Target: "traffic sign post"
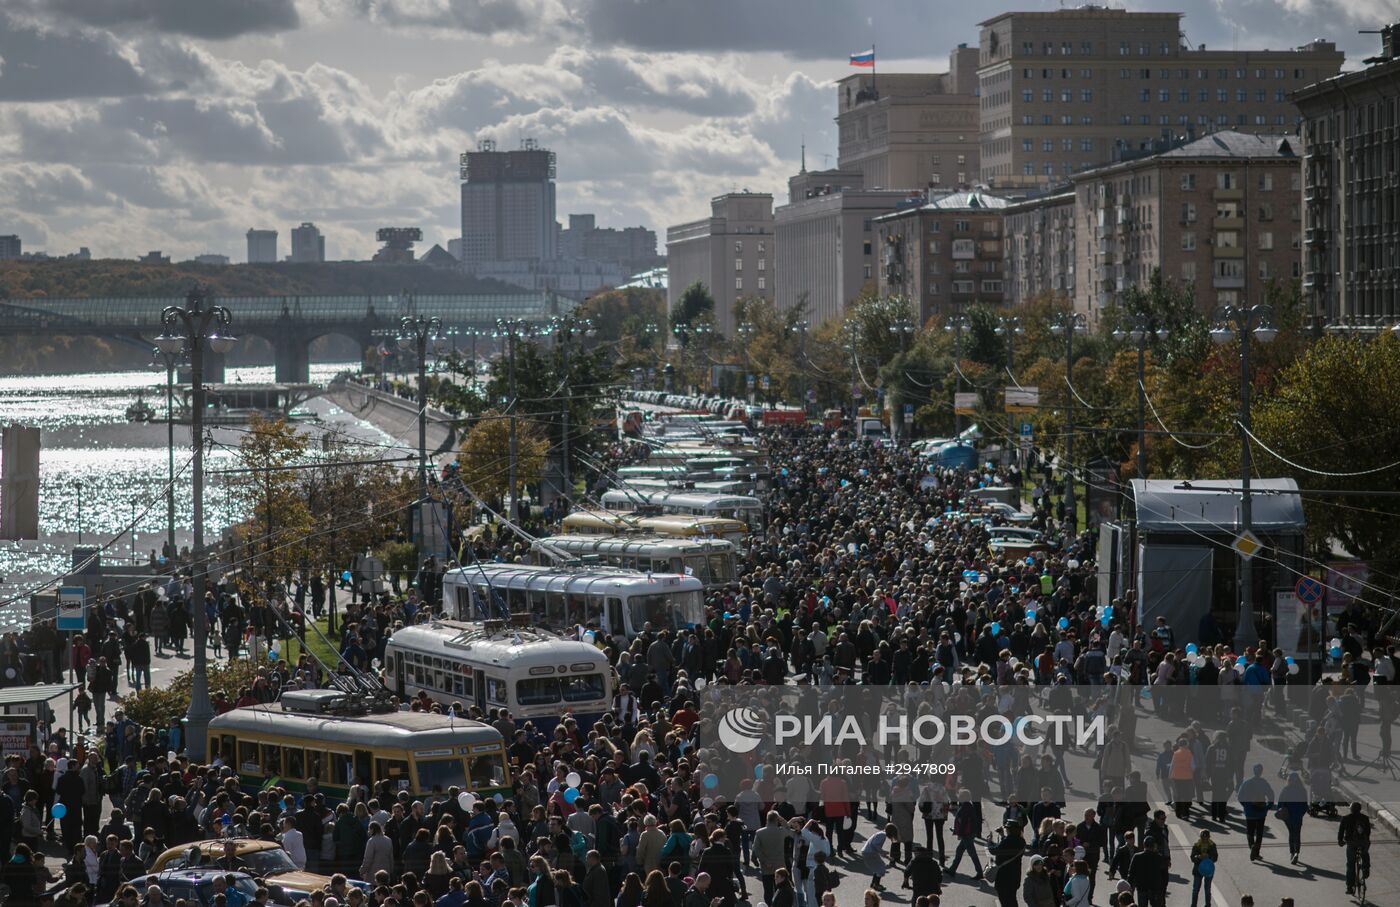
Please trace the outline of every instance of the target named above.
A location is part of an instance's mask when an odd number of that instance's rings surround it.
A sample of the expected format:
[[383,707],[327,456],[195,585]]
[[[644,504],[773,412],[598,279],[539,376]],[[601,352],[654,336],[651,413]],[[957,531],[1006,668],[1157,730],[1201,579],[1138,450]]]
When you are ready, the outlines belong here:
[[1232,544],[1233,549],[1245,559],[1250,560],[1265,547],[1262,542],[1252,531],[1247,530],[1240,533],[1235,539]]
[[80,632],[86,630],[86,587],[59,587],[56,626],[59,631]]

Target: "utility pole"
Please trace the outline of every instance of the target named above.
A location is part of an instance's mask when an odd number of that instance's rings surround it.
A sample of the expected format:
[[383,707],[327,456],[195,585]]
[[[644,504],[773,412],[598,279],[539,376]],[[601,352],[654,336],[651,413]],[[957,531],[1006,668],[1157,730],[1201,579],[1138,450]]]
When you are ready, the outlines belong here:
[[1072,535],[1077,533],[1077,506],[1075,497],[1074,454],[1074,409],[1073,366],[1074,362],[1073,343],[1075,333],[1087,333],[1087,323],[1082,313],[1062,313],[1051,323],[1050,328],[1054,336],[1063,336],[1067,342],[1066,353],[1067,417],[1065,472],[1066,488],[1064,498],[1067,524]]
[[570,363],[570,349],[572,340],[576,334],[586,338],[595,335],[591,320],[566,318],[559,323],[557,333],[565,381],[563,387],[565,395],[562,401],[561,422],[561,450],[562,454],[561,471],[563,490],[566,505],[571,505],[573,490],[570,449],[570,425],[572,392],[573,382],[571,378]]
[[944,326],[944,330],[954,334],[955,402],[955,436],[960,436],[962,432],[962,416],[957,410],[956,397],[963,392],[963,378],[960,365],[962,353],[962,337],[964,328],[968,325],[968,317],[959,310]]
[[[1240,406],[1238,423],[1241,447],[1241,535],[1252,532],[1251,474],[1252,470],[1250,436],[1252,429],[1250,351],[1252,338],[1267,343],[1276,338],[1278,331],[1272,324],[1273,308],[1265,303],[1248,307],[1225,305],[1216,310],[1215,325],[1210,332],[1211,339],[1220,346],[1239,336]],[[1251,559],[1241,553],[1238,562],[1240,573],[1240,595],[1239,616],[1233,641],[1234,651],[1240,655],[1259,642],[1254,617],[1253,570]]]
[[1138,478],[1146,480],[1147,474],[1145,449],[1146,403],[1145,378],[1145,353],[1147,344],[1156,337],[1166,337],[1166,331],[1157,331],[1152,328],[1150,320],[1144,313],[1135,313],[1131,318],[1129,327],[1115,330],[1114,337],[1118,341],[1131,340],[1136,347],[1137,391],[1137,453],[1135,463]]
[[[1014,349],[1016,337],[1025,333],[1018,316],[1002,316],[996,330],[997,334],[1005,337],[1006,347],[1006,365],[1008,376],[1014,382]],[[1013,418],[1011,413],[1005,413],[1007,428],[1007,443],[1008,461],[1010,453],[1016,442],[1013,431]]]

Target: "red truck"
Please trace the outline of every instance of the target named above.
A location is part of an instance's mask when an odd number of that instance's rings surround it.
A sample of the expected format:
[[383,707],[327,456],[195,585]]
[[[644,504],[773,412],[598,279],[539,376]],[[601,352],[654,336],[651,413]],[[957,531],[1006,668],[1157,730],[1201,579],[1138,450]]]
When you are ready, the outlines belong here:
[[806,411],[799,409],[791,409],[782,408],[764,410],[762,414],[762,424],[766,426],[785,425],[804,425],[807,419]]

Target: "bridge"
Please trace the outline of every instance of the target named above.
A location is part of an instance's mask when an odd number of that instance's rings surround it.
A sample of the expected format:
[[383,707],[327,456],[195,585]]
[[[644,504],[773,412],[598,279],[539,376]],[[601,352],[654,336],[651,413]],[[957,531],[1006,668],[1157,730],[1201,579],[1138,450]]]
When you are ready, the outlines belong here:
[[[208,296],[207,302],[227,306],[232,316],[231,333],[262,337],[273,347],[277,383],[293,384],[309,382],[309,344],[318,337],[337,333],[355,341],[362,350],[376,342],[375,330],[396,329],[403,315],[437,316],[446,329],[493,328],[499,318],[541,323],[570,312],[577,303],[551,293],[521,291],[517,293],[462,294]],[[152,348],[154,338],[162,332],[161,313],[169,305],[185,306],[185,297],[37,298],[0,300],[0,335],[68,334],[100,336]],[[224,357],[206,352],[206,380],[217,383],[224,380]]]

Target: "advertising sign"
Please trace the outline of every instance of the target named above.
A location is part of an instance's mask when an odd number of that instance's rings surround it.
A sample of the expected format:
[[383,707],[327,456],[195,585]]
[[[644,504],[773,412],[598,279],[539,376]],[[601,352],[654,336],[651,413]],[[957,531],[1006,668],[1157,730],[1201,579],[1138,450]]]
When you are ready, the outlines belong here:
[[975,414],[979,402],[977,393],[973,392],[959,392],[954,394],[954,404],[955,412],[960,415],[970,415]]
[[1036,411],[1039,407],[1039,387],[1023,387],[1017,388],[1007,387],[1005,391],[1005,411],[1009,413],[1024,413]]
[[58,594],[56,626],[59,631],[82,632],[86,626],[86,587],[59,587]]

